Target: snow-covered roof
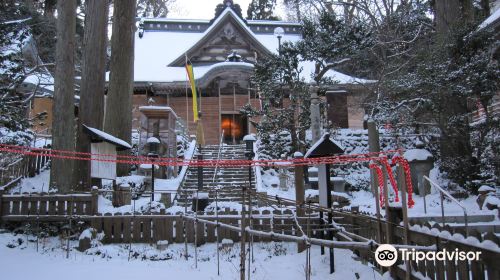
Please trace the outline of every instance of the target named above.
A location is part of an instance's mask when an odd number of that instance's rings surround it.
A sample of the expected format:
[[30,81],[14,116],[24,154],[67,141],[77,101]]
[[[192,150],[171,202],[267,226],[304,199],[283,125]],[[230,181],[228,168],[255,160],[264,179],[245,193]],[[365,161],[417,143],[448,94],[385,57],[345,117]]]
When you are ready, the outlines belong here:
[[[214,30],[218,27],[218,25],[227,19],[231,19],[235,21],[242,29],[246,31],[249,38],[255,45],[253,46],[257,49],[264,47],[261,41],[257,39],[255,35],[252,31],[246,24],[230,7],[226,7],[226,8],[205,31],[196,43],[198,43],[210,39]],[[193,44],[190,48],[185,50],[183,53],[189,53],[191,49],[193,49],[197,44]],[[182,54],[175,60],[183,60]],[[276,37],[275,40],[276,42]]]
[[[232,9],[228,7],[213,22],[205,31],[189,30],[145,30],[144,35],[139,37],[139,29],[136,33],[135,46],[134,78],[136,82],[168,83],[177,82],[183,82],[187,80],[186,72],[184,67],[173,67],[169,65],[176,61],[180,61],[183,57],[185,53],[198,43],[206,39],[219,24],[229,17],[248,33],[249,38],[255,38],[255,43],[270,53],[278,53],[279,46],[277,38],[271,33],[254,33],[250,27],[258,24],[279,25],[297,25],[297,23],[274,21],[248,21],[245,23]],[[352,77],[330,69],[325,76],[330,78],[340,84],[372,83],[372,81]],[[207,73],[215,67],[219,67],[225,64],[216,63],[211,65],[194,66],[194,75],[197,81],[202,80]],[[314,62],[302,62],[299,66],[303,68],[302,74],[304,79],[308,82],[312,82],[312,74],[315,69]],[[286,32],[281,39],[281,43],[288,42],[295,43],[301,39],[301,35],[296,32]],[[155,22],[162,22],[158,19],[154,19]],[[199,23],[206,23],[206,21],[199,21]]]
[[35,73],[30,75],[29,75],[24,79],[23,83],[26,84],[30,84],[34,86],[34,87],[38,86],[38,87],[43,90],[36,94],[38,95],[36,96],[42,96],[53,93],[54,91],[54,81],[53,76],[47,73]]
[[[325,148],[331,146],[336,146],[331,152],[332,154],[343,153],[345,150],[341,144],[334,140],[330,138],[330,134],[326,133],[315,143],[308,150],[305,155],[304,158],[315,157],[317,152],[317,150]],[[324,156],[326,155],[322,155],[320,156]]]
[[177,114],[175,112],[171,107],[167,106],[159,106],[149,105],[147,106],[141,106],[139,107],[139,111],[154,111],[171,113],[175,118],[178,118]]
[[89,127],[85,125],[83,125],[91,135],[101,140],[115,145],[119,148],[124,149],[131,149],[132,147],[130,144],[123,140],[109,134],[103,131],[99,130],[95,128]]
[[500,9],[498,9],[495,11],[479,25],[479,29],[485,28],[487,26],[499,20],[500,16]]

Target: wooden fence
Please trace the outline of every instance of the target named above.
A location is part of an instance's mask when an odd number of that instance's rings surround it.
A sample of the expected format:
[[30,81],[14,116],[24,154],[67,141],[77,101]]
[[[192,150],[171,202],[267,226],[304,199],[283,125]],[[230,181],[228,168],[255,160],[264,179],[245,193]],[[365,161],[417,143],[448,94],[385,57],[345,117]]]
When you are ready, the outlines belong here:
[[98,211],[98,192],[94,189],[91,193],[83,194],[51,194],[43,193],[5,194],[0,189],[0,218],[5,221],[29,220],[37,217],[44,221],[51,221],[64,220],[67,216],[95,215]]
[[[240,241],[241,235],[240,233],[223,228],[219,228],[219,235],[216,234],[216,226],[212,224],[207,224],[183,219],[182,215],[165,215],[163,212],[158,215],[133,215],[129,213],[122,214],[120,213],[115,215],[107,214],[90,218],[91,226],[99,231],[104,231],[104,242],[109,243],[147,243],[152,244],[162,240],[166,240],[170,243],[183,243],[187,239],[187,243],[194,243],[196,234],[197,245],[200,245],[205,243],[216,242],[216,240],[229,239],[235,242]],[[254,211],[251,221],[253,229],[269,232],[291,235],[296,235],[298,231],[290,212],[285,211],[281,212],[264,210],[262,212]],[[240,227],[240,217],[238,212],[225,210],[225,212],[220,212],[219,222],[237,227]],[[310,219],[311,236],[318,236],[319,232],[318,228],[319,224],[318,218]],[[198,218],[215,222],[217,220],[215,213],[205,213]],[[254,237],[254,241],[272,241],[268,238]],[[303,223],[306,223],[305,219],[301,219]],[[250,238],[248,234],[246,239]]]
[[[240,239],[240,232],[220,227],[217,235],[216,225],[184,219],[181,213],[168,215],[162,209],[160,213],[151,215],[134,213],[97,214],[97,189],[91,193],[64,195],[31,194],[17,195],[0,195],[0,215],[2,222],[21,221],[33,222],[37,221],[84,222],[104,233],[104,243],[154,243],[161,240],[166,240],[170,243],[195,242],[200,244],[230,239],[237,243]],[[404,235],[408,234],[408,245],[430,246],[435,245],[438,251],[445,249],[450,252],[456,249],[467,252],[481,252],[480,261],[466,261],[456,260],[411,262],[412,278],[425,277],[432,279],[500,279],[500,267],[497,262],[500,258],[499,239],[493,234],[483,235],[472,229],[467,238],[457,232],[453,234],[450,227],[441,228],[439,224],[412,225],[407,233],[397,221],[387,224],[383,219],[380,223],[381,243],[404,244]],[[300,235],[291,210],[277,211],[252,211],[252,229],[289,235]],[[334,211],[334,220],[347,231],[371,240],[378,240],[379,222],[374,218],[367,215]],[[304,231],[310,228],[309,237],[321,238],[323,229],[317,211],[309,217],[297,218]],[[227,209],[219,212],[219,222],[239,227],[240,213]],[[375,263],[373,250],[361,250],[354,250],[363,260]],[[406,272],[404,263],[392,268],[393,276],[403,279]],[[215,222],[216,218],[215,213],[201,213],[198,218]],[[254,236],[254,241],[270,241],[270,238]],[[345,240],[346,235],[336,234],[339,240]]]
[[[467,239],[464,233],[453,232],[451,227],[447,226],[443,228],[437,223],[431,227],[430,224],[422,225],[412,225],[407,233],[408,237],[408,244],[413,245],[428,246],[437,245],[437,251],[444,250],[451,252],[456,250],[468,252],[481,252],[480,261],[440,261],[436,260],[432,261],[425,260],[411,263],[412,275],[412,279],[418,279],[418,273],[420,273],[420,277],[427,277],[431,279],[475,279],[500,279],[500,267],[497,262],[500,258],[500,243],[498,238],[494,233],[490,233],[483,235],[472,229]],[[347,213],[336,213],[336,216],[342,217],[343,225],[347,230],[369,239],[377,240],[378,223],[375,218],[364,215],[358,215],[346,212]],[[386,222],[382,220],[381,227],[382,243],[404,244],[405,229],[398,224],[391,224],[388,228]],[[404,265],[394,267],[395,273],[398,278],[403,279],[406,273]],[[373,262],[374,257],[373,252],[360,252],[362,258]],[[391,240],[387,240],[387,230],[390,230]]]
[[0,167],[0,189],[9,189],[13,187],[23,178],[29,177],[33,177],[40,173],[47,165],[49,162],[49,158],[46,152],[34,150],[37,154],[36,156],[21,156],[9,164],[4,167]]

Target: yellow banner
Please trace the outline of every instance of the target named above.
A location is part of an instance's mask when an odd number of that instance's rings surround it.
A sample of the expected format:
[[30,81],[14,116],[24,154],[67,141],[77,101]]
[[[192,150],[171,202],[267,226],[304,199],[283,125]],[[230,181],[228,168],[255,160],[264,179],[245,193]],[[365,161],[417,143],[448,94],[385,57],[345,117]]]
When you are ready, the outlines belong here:
[[197,99],[197,94],[194,76],[193,67],[191,63],[187,61],[186,65],[186,69],[188,76],[192,92],[192,100],[193,114],[193,118],[195,122],[198,120],[198,116]]

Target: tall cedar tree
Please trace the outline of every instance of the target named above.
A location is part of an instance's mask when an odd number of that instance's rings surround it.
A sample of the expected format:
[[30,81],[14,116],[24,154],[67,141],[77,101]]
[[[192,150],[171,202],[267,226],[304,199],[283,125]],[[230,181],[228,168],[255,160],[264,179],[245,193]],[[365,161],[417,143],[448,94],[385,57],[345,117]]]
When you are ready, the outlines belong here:
[[[74,151],[75,145],[74,85],[75,67],[74,61],[75,47],[76,11],[76,0],[59,0],[57,4],[57,11],[58,15],[57,22],[56,65],[55,74],[55,87],[53,105],[52,146],[53,150],[61,150]],[[72,184],[74,168],[74,164],[72,160],[52,158],[51,166],[50,187],[57,188],[61,192],[70,192],[73,188]]]
[[[89,135],[83,132],[83,125],[85,125],[102,130],[103,125],[104,109],[105,75],[107,32],[108,8],[108,1],[96,0],[86,0],[85,26],[83,48],[83,55],[82,78],[80,90],[80,100],[77,136],[77,152],[90,153],[90,139]],[[90,161],[77,161],[75,164],[75,183],[78,188],[82,190],[90,186]]]
[[[104,126],[104,130],[108,133],[130,143],[131,139],[132,123],[132,102],[134,71],[134,45],[136,0],[121,0],[114,2],[112,35],[111,42],[111,56],[109,86],[107,97]],[[117,176],[123,176],[128,174],[129,169],[128,165],[122,164],[118,164],[117,171]]]

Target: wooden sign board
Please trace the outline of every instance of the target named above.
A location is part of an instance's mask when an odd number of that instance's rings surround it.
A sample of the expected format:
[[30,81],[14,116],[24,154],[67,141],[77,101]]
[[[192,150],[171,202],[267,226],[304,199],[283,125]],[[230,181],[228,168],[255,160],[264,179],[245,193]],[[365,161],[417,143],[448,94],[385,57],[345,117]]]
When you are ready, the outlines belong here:
[[326,168],[326,165],[322,165],[318,166],[318,181],[319,201],[319,205],[328,208],[332,206],[328,204],[328,197],[330,193],[330,191],[328,188],[328,184],[327,182],[329,175]]
[[[91,178],[97,178],[115,180],[116,178],[116,162],[112,162],[102,161],[102,159],[116,160],[116,146],[107,142],[100,142],[96,143],[91,143],[91,151],[92,155],[91,168]],[[110,155],[108,156],[94,156],[96,155]]]

